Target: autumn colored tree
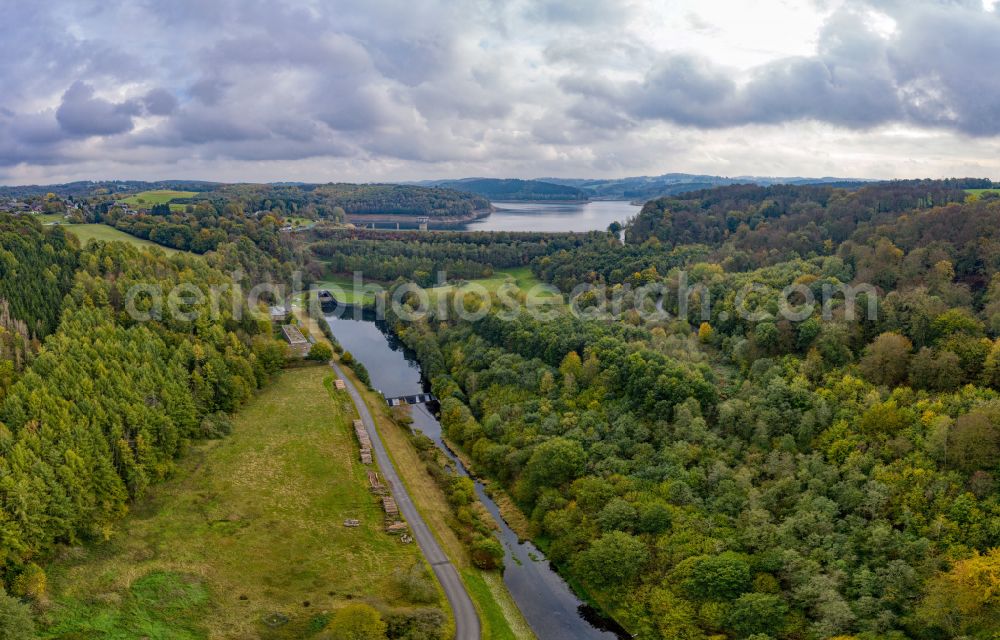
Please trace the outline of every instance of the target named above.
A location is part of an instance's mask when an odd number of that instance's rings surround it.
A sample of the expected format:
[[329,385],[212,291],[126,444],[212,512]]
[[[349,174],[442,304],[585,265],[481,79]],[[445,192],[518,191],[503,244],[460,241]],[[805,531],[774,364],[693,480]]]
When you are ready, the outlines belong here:
[[890,386],[898,385],[905,380],[908,372],[912,344],[908,338],[896,333],[883,333],[865,348],[864,354],[859,363],[859,367],[863,375],[869,380],[876,384]]
[[1000,627],[1000,548],[995,548],[984,554],[975,552],[968,558],[955,562],[950,571],[936,575],[927,583],[924,596],[917,609],[917,615],[922,622],[942,630],[951,637],[966,636],[977,638],[995,637],[995,633]]

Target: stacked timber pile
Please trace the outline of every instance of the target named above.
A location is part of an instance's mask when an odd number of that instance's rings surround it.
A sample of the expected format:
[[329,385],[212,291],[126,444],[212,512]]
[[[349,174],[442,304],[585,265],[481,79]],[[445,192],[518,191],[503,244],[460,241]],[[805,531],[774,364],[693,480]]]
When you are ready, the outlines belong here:
[[346,389],[345,383],[343,379],[336,379],[335,382],[335,388],[338,390],[342,390]]
[[396,518],[399,514],[399,509],[393,497],[389,496],[382,497],[383,508],[387,516],[391,518]]
[[386,493],[386,487],[382,482],[377,472],[369,470],[367,473],[370,491],[375,494],[380,495]]
[[361,522],[357,519],[346,519],[344,522],[344,526],[347,527],[353,528],[354,527],[359,527]]
[[387,533],[392,534],[399,534],[404,533],[408,530],[408,526],[405,522],[397,521],[387,525],[385,529]]
[[354,427],[356,436],[360,446],[360,457],[363,464],[372,464],[372,448],[370,439],[366,430],[365,429],[361,420],[354,420]]

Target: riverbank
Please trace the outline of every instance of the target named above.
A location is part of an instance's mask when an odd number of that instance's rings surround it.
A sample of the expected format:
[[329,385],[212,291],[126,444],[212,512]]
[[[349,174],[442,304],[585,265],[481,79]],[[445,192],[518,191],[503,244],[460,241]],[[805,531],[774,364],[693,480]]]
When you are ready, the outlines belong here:
[[[519,544],[524,545],[529,549],[536,547],[548,554],[548,546],[545,542],[534,537],[529,519],[514,500],[500,484],[492,479],[478,474],[474,463],[464,450],[442,435],[442,441],[454,457],[460,461],[467,471],[480,485],[493,502],[497,510],[497,515],[518,538]],[[630,635],[618,618],[613,615],[613,604],[608,597],[588,590],[570,575],[558,572],[559,576],[565,581],[575,595],[589,607],[588,619],[594,626],[605,628],[620,636],[629,637]],[[536,561],[530,549],[527,554],[528,560]]]
[[490,479],[477,474],[474,464],[466,452],[442,435],[442,440],[454,456],[459,459],[470,475],[483,485],[486,492],[498,507],[502,518],[516,535],[520,541],[531,540],[530,521],[504,489]]

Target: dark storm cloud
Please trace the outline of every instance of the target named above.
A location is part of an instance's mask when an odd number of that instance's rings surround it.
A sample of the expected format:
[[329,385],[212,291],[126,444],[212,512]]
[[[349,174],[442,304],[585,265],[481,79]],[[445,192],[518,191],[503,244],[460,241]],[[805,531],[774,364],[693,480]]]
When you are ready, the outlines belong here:
[[670,53],[661,57],[639,82],[590,87],[578,79],[562,83],[564,87],[586,97],[587,101],[597,98],[637,118],[663,120],[689,126],[715,128],[805,120],[815,120],[858,129],[894,122],[955,129],[975,137],[1000,135],[1000,74],[995,73],[1000,54],[1000,17],[984,12],[980,2],[949,4],[882,3],[896,21],[896,32],[887,38],[871,28],[869,15],[848,7],[831,16],[821,32],[816,56],[783,58],[743,72],[713,63],[703,56]]
[[166,116],[171,114],[178,108],[178,102],[175,96],[165,89],[160,88],[154,89],[147,93],[143,99],[143,104],[147,113],[158,116]]
[[133,117],[141,113],[141,108],[137,102],[130,101],[115,103],[94,96],[94,88],[88,84],[76,81],[63,95],[61,104],[56,112],[56,118],[63,130],[70,136],[101,136],[118,134],[130,131],[133,127]]

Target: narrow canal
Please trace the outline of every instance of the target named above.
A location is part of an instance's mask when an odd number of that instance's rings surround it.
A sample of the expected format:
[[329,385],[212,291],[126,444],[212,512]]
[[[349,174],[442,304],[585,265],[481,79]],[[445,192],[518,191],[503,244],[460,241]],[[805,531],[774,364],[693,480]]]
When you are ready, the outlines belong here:
[[[500,515],[499,508],[486,493],[482,484],[478,480],[475,484],[478,496],[499,526],[498,536],[505,549],[505,568],[503,579],[513,598],[536,635],[542,640],[611,640],[629,637],[613,622],[605,619],[578,598],[537,548],[529,541],[520,541]],[[388,397],[417,394],[427,390],[420,367],[413,354],[372,315],[366,314],[358,320],[348,311],[341,318],[330,314],[326,319],[338,341],[368,369],[374,387]],[[414,426],[434,441],[455,464],[460,473],[468,475],[467,470],[442,441],[441,426],[431,408],[425,405],[415,405],[412,410]]]

